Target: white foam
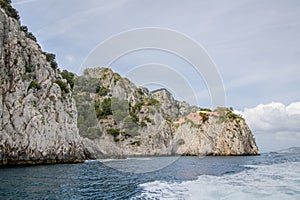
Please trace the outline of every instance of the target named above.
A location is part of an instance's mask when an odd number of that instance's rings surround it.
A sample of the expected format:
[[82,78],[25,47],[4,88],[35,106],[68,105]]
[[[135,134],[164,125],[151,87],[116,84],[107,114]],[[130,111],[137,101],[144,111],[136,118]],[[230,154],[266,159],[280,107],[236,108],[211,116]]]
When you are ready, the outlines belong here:
[[85,160],[84,163],[89,163],[96,162],[100,162],[97,160]]
[[203,199],[207,200],[214,199],[273,199],[271,200],[280,199],[300,199],[300,162],[295,162],[293,163],[286,163],[273,165],[255,166],[248,166],[254,169],[247,170],[236,174],[229,174],[221,176],[213,176],[205,175],[201,176],[196,180],[190,181],[186,181],[179,183],[173,182],[166,182],[156,181],[139,185],[145,191],[140,195],[132,199],[187,199],[196,200]]

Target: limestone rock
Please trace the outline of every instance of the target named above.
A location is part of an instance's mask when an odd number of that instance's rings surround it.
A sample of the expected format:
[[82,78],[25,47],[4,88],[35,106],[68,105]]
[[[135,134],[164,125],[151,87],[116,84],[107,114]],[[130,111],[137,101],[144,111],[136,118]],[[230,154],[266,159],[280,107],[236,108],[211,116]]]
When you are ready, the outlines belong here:
[[0,8],[0,77],[1,82],[0,89],[1,93],[0,98],[0,165],[47,163],[68,162],[81,162],[85,157],[83,145],[77,127],[77,115],[75,103],[71,96],[71,93],[66,91],[70,87],[62,89],[59,83],[65,83],[54,62],[49,62],[46,53],[43,53],[40,47],[33,38],[28,37],[28,33],[22,29],[18,20],[8,16],[3,8]]
[[[161,89],[150,92],[147,89],[136,86],[128,80],[115,73],[111,69],[103,68],[96,68],[92,69],[86,69],[83,76],[78,77],[78,83],[75,87],[74,90],[80,120],[78,122],[80,133],[85,139],[87,146],[93,146],[94,149],[90,148],[90,152],[96,157],[115,157],[138,156],[171,155],[257,155],[259,152],[252,134],[245,121],[242,117],[235,114],[229,109],[225,108],[218,108],[214,111],[191,106],[187,103],[178,101],[173,98],[172,94],[165,89]],[[91,102],[96,102],[92,106]],[[88,105],[91,109],[86,109]],[[93,119],[95,123],[90,123]],[[85,124],[90,124],[89,128]],[[88,88],[94,88],[92,91]],[[94,130],[98,130],[97,134]]]

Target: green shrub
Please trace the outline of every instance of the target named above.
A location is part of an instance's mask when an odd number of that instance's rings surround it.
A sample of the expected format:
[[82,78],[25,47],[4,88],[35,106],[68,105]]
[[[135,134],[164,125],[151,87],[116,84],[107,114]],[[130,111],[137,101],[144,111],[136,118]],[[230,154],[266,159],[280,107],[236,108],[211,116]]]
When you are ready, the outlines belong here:
[[35,36],[34,37],[33,33],[28,31],[28,27],[26,26],[20,26],[20,31],[23,31],[25,33],[26,37],[31,39],[35,41],[36,43],[37,41],[37,40]]
[[137,112],[135,111],[140,111],[141,106],[142,106],[146,103],[143,101],[136,103],[132,108],[133,113]]
[[107,118],[108,115],[112,115],[111,103],[111,99],[109,98],[105,98],[107,99],[104,99],[101,105],[101,110],[100,107],[100,102],[97,100],[95,100],[95,109],[96,115],[98,119],[103,119]]
[[17,10],[14,9],[11,5],[11,0],[0,0],[0,6],[4,9],[8,16],[13,18],[17,20],[21,19],[20,18],[20,17]]
[[142,121],[139,126],[142,127],[146,127],[148,125],[143,121]]
[[115,83],[120,80],[121,80],[121,76],[119,74],[115,73],[113,74],[115,81],[114,79],[114,83]]
[[26,65],[25,68],[25,73],[31,73],[33,71],[33,67],[31,66]]
[[112,136],[116,137],[120,134],[120,130],[118,129],[108,129],[106,130],[107,134],[113,135]]
[[105,115],[111,115],[112,114],[111,105],[111,99],[109,98],[107,98],[103,100],[102,105],[102,109]]
[[106,96],[109,91],[109,89],[98,85],[96,89],[96,93],[97,93],[101,96]]
[[30,81],[32,82],[30,83],[28,88],[27,91],[31,90],[29,89],[33,89],[40,90],[41,88],[40,83],[39,85],[36,81],[32,80],[34,81]]
[[74,87],[75,81],[75,74],[71,72],[66,71],[68,70],[63,70],[61,73],[62,77],[67,80],[67,82],[70,86],[72,88]]
[[68,86],[68,84],[59,79],[58,79],[54,82],[60,86],[62,93],[69,93],[70,92]]
[[143,95],[144,94],[142,88],[138,88],[137,91],[140,95]]
[[153,106],[159,104],[159,101],[157,99],[151,98],[148,100],[148,105]]
[[145,119],[148,123],[152,123],[152,121],[149,117],[145,117]]
[[58,68],[58,64],[54,61],[50,63],[51,68],[55,70],[56,69]]
[[205,123],[209,118],[208,114],[206,113],[204,113],[200,112],[199,114],[202,118],[202,122]]
[[26,33],[28,32],[28,27],[26,26],[20,26],[20,31],[22,31]]
[[230,120],[232,121],[237,120],[239,120],[243,118],[241,116],[236,114],[231,111],[230,111],[226,113],[226,117]]
[[56,55],[52,53],[45,53],[46,57],[46,60],[49,62],[55,61]]
[[139,119],[135,113],[131,112],[130,111],[130,115],[133,122],[137,123],[139,120]]
[[55,54],[49,53],[45,53],[44,51],[46,58],[46,59],[49,63],[50,61],[50,64],[51,68],[56,69],[57,69],[58,66],[55,60],[56,56]]
[[37,40],[33,33],[32,32],[28,32],[27,34],[26,32],[26,37],[30,38],[31,39],[36,42],[37,42]]

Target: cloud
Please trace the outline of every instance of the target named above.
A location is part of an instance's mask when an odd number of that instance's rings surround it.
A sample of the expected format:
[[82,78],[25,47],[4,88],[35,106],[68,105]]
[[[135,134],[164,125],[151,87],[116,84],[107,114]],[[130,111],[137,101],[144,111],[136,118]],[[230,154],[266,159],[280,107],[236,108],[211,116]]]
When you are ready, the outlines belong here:
[[259,147],[262,147],[262,152],[273,150],[277,150],[293,146],[300,146],[300,102],[294,102],[287,106],[281,103],[275,102],[267,104],[261,104],[253,108],[246,108],[242,111],[234,111],[237,113],[242,115],[246,120],[257,140]]
[[300,102],[294,102],[287,106],[281,103],[273,102],[268,104],[261,104],[253,108],[245,108],[243,112],[238,112],[245,117],[249,125],[253,130],[253,131],[262,132],[300,132]]

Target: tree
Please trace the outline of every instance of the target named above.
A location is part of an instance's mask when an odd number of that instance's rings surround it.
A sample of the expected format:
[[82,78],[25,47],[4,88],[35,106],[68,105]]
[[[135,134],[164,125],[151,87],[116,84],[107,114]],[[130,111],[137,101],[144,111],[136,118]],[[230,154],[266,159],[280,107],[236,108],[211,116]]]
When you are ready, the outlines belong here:
[[49,53],[45,53],[46,59],[49,63],[50,61],[50,64],[51,68],[56,69],[57,69],[58,66],[55,60],[56,56],[55,54]]
[[112,114],[111,105],[111,99],[109,98],[107,98],[103,100],[102,104],[101,108],[102,106],[102,110],[105,116],[110,115]]
[[28,32],[28,27],[26,26],[22,26],[21,25],[20,30],[26,33]]
[[56,56],[55,54],[51,53],[47,53],[45,54],[46,56],[46,60],[49,62],[51,62],[55,60]]
[[75,87],[74,86],[75,80],[75,74],[71,72],[66,71],[68,70],[63,70],[61,73],[62,77],[67,80],[67,81],[71,88]]

